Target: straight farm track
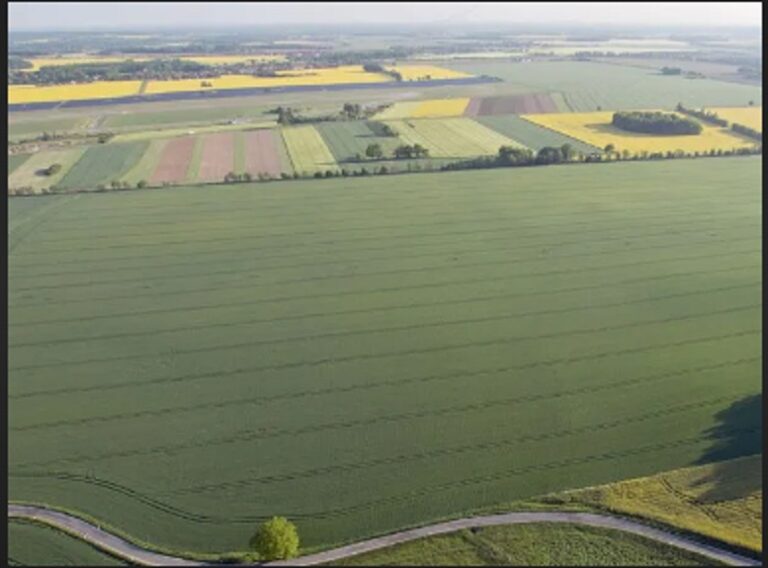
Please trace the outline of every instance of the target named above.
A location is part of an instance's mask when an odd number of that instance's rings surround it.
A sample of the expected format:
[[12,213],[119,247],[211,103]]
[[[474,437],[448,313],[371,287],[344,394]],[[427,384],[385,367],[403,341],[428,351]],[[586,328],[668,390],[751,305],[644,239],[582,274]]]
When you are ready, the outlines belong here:
[[716,452],[720,459],[757,453],[760,446],[760,412],[731,412],[760,391],[761,285],[761,159],[748,157],[533,168],[157,190],[84,195],[38,214],[9,256],[9,498],[77,511],[157,546],[179,551],[216,552],[245,549],[258,521],[281,514],[297,522],[305,547],[331,546],[534,495],[637,477],[690,465]]

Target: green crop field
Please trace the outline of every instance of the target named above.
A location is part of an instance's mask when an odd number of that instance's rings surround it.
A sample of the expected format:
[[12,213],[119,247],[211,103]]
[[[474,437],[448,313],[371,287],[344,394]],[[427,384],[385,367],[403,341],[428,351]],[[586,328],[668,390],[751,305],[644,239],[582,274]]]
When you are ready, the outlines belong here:
[[8,564],[12,566],[121,566],[128,564],[102,552],[79,540],[60,532],[41,525],[11,519],[8,524]]
[[367,123],[362,121],[352,122],[327,122],[318,124],[316,128],[320,132],[329,148],[339,163],[355,160],[356,153],[364,157],[366,149],[370,144],[380,144],[385,156],[391,157],[395,148],[403,142],[396,137],[377,136]]
[[707,79],[689,79],[682,76],[663,76],[656,70],[602,63],[565,61],[561,62],[536,62],[521,64],[512,64],[501,62],[452,62],[445,65],[453,69],[475,74],[486,74],[502,78],[506,82],[498,84],[499,89],[511,89],[515,92],[559,91],[563,93],[568,104],[575,112],[595,111],[599,105],[603,110],[673,108],[680,102],[690,107],[713,106],[746,106],[751,99],[757,104],[762,100],[762,87]]
[[516,115],[494,115],[474,118],[479,122],[505,136],[515,139],[525,146],[536,151],[546,146],[559,147],[566,143],[571,145],[574,150],[588,154],[602,151],[602,150],[560,133],[543,127],[523,119]]
[[30,154],[16,154],[8,156],[8,176],[12,173],[26,161],[30,156]]
[[265,114],[266,107],[245,106],[241,107],[226,107],[215,102],[208,105],[201,105],[197,102],[196,107],[182,110],[171,110],[159,112],[126,112],[107,116],[104,122],[105,127],[121,129],[135,127],[161,127],[178,124],[193,124],[208,123],[216,121],[227,121],[239,119],[261,119],[274,118],[274,116]]
[[339,566],[625,566],[711,566],[720,564],[691,553],[635,535],[605,529],[565,524],[543,524],[498,526],[478,529],[474,532],[468,530],[427,538],[334,562]]
[[33,138],[46,132],[53,133],[75,130],[89,121],[80,118],[75,117],[71,118],[55,118],[40,120],[22,120],[17,119],[8,123],[8,140],[16,140],[28,138]]
[[245,549],[259,522],[275,514],[296,521],[305,547],[329,546],[546,493],[600,484],[760,452],[760,406],[743,404],[761,393],[761,157],[745,157],[508,169],[242,185],[27,198],[43,205],[9,209],[14,233],[8,279],[9,498],[80,511],[140,540],[180,551],[219,552]]
[[107,184],[114,180],[118,180],[136,164],[137,164],[149,145],[148,141],[122,144],[109,144],[89,147],[82,156],[69,170],[59,184],[65,188],[82,188],[91,189],[102,183]]
[[295,171],[301,173],[312,173],[338,169],[333,155],[316,128],[310,125],[285,127],[281,129],[282,136]]
[[457,158],[496,154],[502,145],[521,147],[521,144],[498,133],[469,118],[447,118],[443,119],[430,119],[386,121],[396,132],[405,144],[420,144],[430,150],[430,156],[442,158]]
[[[35,192],[61,183],[71,168],[81,160],[87,148],[81,147],[40,152],[32,155],[20,165],[16,167],[9,177],[8,182],[9,188],[31,187]],[[59,163],[62,167],[58,173],[49,176],[42,174],[42,170]]]
[[149,142],[145,151],[138,161],[121,177],[121,181],[126,181],[134,185],[143,180],[148,181],[151,177],[160,160],[163,150],[168,140],[153,140]]

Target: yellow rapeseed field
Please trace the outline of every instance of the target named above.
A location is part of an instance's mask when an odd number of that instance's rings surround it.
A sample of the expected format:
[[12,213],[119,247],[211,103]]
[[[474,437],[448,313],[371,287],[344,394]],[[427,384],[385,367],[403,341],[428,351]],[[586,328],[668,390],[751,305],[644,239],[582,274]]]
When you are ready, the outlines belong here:
[[100,81],[91,83],[46,86],[26,85],[8,85],[8,104],[14,104],[40,102],[49,102],[106,98],[128,96],[138,94],[142,81]]
[[[26,71],[35,71],[45,66],[60,66],[78,64],[103,63],[116,63],[130,60],[137,61],[146,61],[160,58],[156,56],[134,56],[130,55],[118,56],[75,55],[49,58],[33,58],[29,60],[34,66]],[[199,56],[179,56],[178,59],[213,65],[238,63],[252,60],[259,61],[282,61],[286,59],[285,55],[275,54],[259,54],[257,55],[221,55]],[[175,57],[171,55],[166,57]]]
[[703,124],[703,132],[698,135],[684,135],[660,136],[649,134],[633,133],[614,128],[611,124],[613,112],[590,112],[588,113],[557,113],[520,115],[526,120],[600,148],[612,143],[616,151],[645,152],[664,152],[680,150],[687,152],[702,152],[714,149],[728,150],[746,147],[754,147],[755,143],[732,134],[726,129]]
[[449,79],[470,77],[471,75],[466,73],[452,70],[441,67],[428,65],[399,65],[397,66],[386,66],[387,70],[399,72],[405,81],[432,79]]
[[[153,94],[220,89],[251,88],[262,88],[307,85],[328,85],[358,83],[383,83],[395,81],[392,77],[384,73],[366,72],[362,66],[352,65],[326,68],[278,71],[276,77],[257,77],[249,75],[224,75],[216,78],[149,81],[143,94]],[[83,84],[49,86],[13,85],[8,87],[9,104],[105,98],[138,94],[142,81],[115,81]],[[433,79],[452,77],[462,77],[468,75],[431,66],[400,66],[396,68],[403,73],[404,78],[423,78],[423,73],[430,74]],[[428,105],[417,116],[453,116],[441,114],[431,114]],[[82,63],[89,61],[84,57],[78,58],[66,58],[68,62],[78,61]],[[439,103],[443,109],[455,104],[457,109],[462,103]],[[207,59],[212,62],[226,56],[213,56]],[[63,57],[48,61],[64,61]],[[204,61],[205,57],[192,57]],[[211,85],[203,88],[203,82]],[[231,56],[247,58],[249,56]]]
[[433,99],[421,101],[412,101],[398,102],[378,113],[374,118],[382,120],[394,120],[408,118],[437,118],[462,116],[469,102],[470,98],[452,98],[448,99]]
[[762,106],[758,107],[727,107],[707,108],[706,110],[714,112],[720,117],[732,123],[740,124],[756,130],[762,132]]
[[351,83],[367,83],[388,82],[394,80],[385,74],[367,72],[360,66],[339,66],[341,67],[282,71],[277,72],[278,77],[256,77],[249,75],[226,75],[216,78],[204,79],[213,86],[202,88],[202,79],[188,79],[161,81],[150,81],[145,93],[150,94],[173,92],[219,89],[273,87],[304,85],[327,85]]
[[445,117],[462,116],[469,102],[470,98],[452,98],[448,99],[435,99],[423,101],[415,110],[414,117],[419,118]]

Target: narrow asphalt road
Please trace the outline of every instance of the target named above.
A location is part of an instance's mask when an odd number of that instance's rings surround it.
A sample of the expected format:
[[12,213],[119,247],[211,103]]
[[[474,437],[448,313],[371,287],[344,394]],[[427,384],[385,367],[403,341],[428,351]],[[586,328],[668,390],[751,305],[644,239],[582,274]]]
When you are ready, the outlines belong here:
[[[269,566],[308,566],[329,562],[421,538],[477,527],[545,522],[570,523],[617,530],[635,534],[707,557],[733,566],[761,566],[759,561],[704,544],[623,518],[598,514],[566,512],[517,512],[487,516],[467,518],[436,524],[363,541],[350,545],[286,561],[279,561],[263,564]],[[90,523],[63,513],[40,507],[8,504],[8,517],[23,518],[37,521],[58,528],[117,556],[137,564],[153,566],[204,566],[204,563],[147,551]]]

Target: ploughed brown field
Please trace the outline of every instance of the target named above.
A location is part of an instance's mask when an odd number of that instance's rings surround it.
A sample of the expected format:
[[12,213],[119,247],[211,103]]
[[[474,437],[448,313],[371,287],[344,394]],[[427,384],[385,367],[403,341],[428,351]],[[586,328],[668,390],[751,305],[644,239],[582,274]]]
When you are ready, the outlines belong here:
[[259,130],[251,132],[247,132],[245,136],[245,170],[254,175],[261,173],[269,174],[274,177],[279,176],[282,170],[280,157],[277,148],[278,141],[272,130]]
[[151,183],[176,182],[185,181],[186,175],[196,142],[195,138],[191,136],[187,136],[169,141],[164,148],[158,164],[150,179]]
[[203,137],[203,147],[199,172],[198,175],[198,180],[203,181],[222,181],[226,175],[234,170],[234,135],[231,133],[224,132],[207,135]]
[[465,112],[466,116],[480,116],[504,114],[526,114],[559,112],[556,104],[549,94],[545,93],[489,97],[479,98],[471,100]]

